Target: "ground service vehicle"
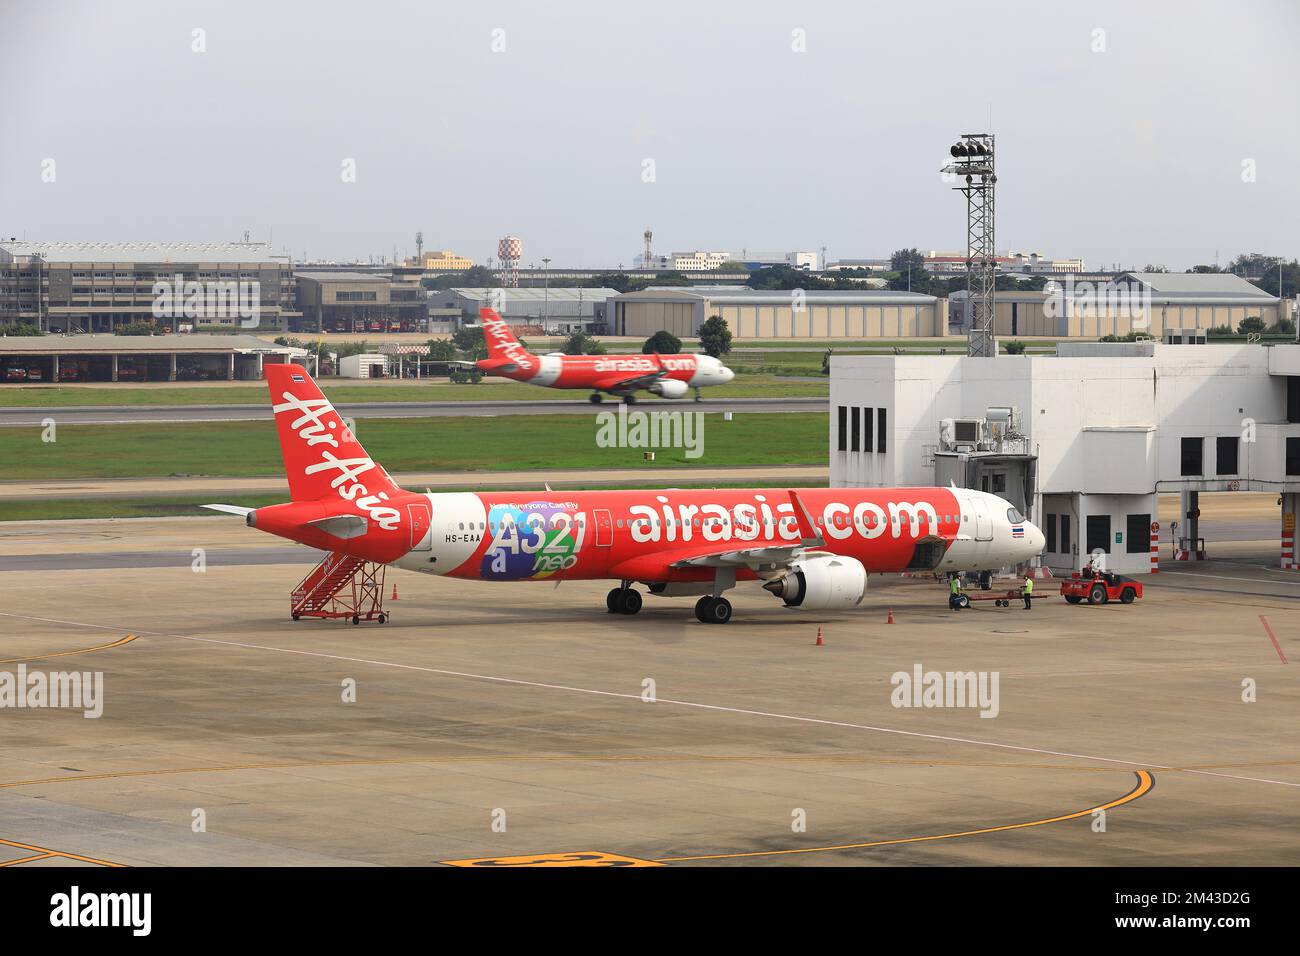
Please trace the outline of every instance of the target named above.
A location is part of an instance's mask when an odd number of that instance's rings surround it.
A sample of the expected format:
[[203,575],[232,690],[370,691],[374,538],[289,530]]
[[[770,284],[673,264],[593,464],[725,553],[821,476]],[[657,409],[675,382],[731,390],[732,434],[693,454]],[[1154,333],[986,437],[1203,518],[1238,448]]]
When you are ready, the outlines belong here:
[[1103,604],[1117,599],[1121,604],[1131,604],[1135,600],[1142,597],[1143,591],[1142,585],[1134,579],[1116,574],[1096,571],[1090,572],[1074,572],[1071,578],[1062,581],[1060,592],[1069,604],[1078,604],[1086,599],[1091,604]]

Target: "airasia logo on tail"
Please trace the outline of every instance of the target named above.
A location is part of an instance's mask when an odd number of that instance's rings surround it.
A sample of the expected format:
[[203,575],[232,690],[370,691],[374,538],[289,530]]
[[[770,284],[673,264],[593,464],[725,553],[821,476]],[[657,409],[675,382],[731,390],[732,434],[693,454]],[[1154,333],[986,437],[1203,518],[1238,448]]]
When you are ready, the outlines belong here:
[[[304,476],[335,472],[328,485],[343,500],[353,503],[386,530],[397,530],[401,515],[395,507],[383,504],[390,498],[386,490],[372,494],[367,486],[357,479],[378,466],[353,439],[350,443],[361,453],[359,457],[340,457],[333,453],[341,448],[337,433],[341,424],[335,412],[334,418],[327,421],[324,416],[334,410],[327,398],[300,398],[285,390],[282,394],[283,402],[272,405],[274,414],[301,413],[288,424],[293,433],[311,449],[323,444],[318,460],[303,465]],[[391,482],[384,476],[383,484],[391,486]]]
[[498,316],[484,318],[486,334],[491,336],[492,341],[488,341],[489,352],[498,352],[514,363],[523,371],[530,371],[534,369],[531,355],[514,337],[510,331],[507,323]]

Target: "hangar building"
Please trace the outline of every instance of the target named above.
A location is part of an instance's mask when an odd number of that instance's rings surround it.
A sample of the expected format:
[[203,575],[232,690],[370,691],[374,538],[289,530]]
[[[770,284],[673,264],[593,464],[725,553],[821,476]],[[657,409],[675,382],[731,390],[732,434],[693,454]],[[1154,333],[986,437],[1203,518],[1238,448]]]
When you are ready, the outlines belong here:
[[[1110,279],[1058,279],[1043,291],[998,291],[995,300],[995,334],[999,336],[1038,336],[1092,338],[1136,332],[1162,339],[1167,331],[1208,329],[1227,326],[1234,330],[1248,317],[1259,317],[1268,328],[1286,316],[1288,303],[1233,274],[1129,273]],[[964,292],[951,296],[954,324],[960,326],[966,297]]]
[[946,300],[915,293],[884,291],[766,291],[729,287],[699,288],[664,288],[616,295],[611,302],[612,334],[647,337],[662,329],[682,338],[695,337],[706,318],[720,314],[735,337],[743,339],[786,338],[834,339],[895,338],[943,336],[948,333]]
[[1079,570],[1093,552],[1103,551],[1109,569],[1126,572],[1149,570],[1158,493],[1180,491],[1183,504],[1178,531],[1163,530],[1163,541],[1176,540],[1179,555],[1194,558],[1206,550],[1199,541],[1197,495],[1203,491],[1262,491],[1279,493],[1282,567],[1295,567],[1287,547],[1300,501],[1300,344],[1176,345],[1141,343],[1061,343],[1056,356],[834,356],[831,360],[830,462],[832,487],[958,484],[994,492],[1017,504],[1043,530],[1048,543],[1042,562],[1057,571]]

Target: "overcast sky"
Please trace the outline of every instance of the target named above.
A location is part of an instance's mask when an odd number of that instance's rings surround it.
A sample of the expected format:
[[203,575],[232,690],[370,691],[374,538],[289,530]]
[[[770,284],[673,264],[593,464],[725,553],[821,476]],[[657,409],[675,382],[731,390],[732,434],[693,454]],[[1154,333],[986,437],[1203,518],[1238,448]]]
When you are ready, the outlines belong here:
[[[1085,258],[1089,266],[1161,264],[1178,269],[1247,251],[1296,256],[1300,204],[1300,5],[1293,1],[992,4],[982,24],[967,22],[986,5],[963,3],[772,2],[519,3],[126,0],[5,3],[0,50],[6,84],[0,107],[0,233],[38,240],[233,240],[246,229],[298,257],[345,259],[413,254],[417,229],[426,244],[484,260],[507,232],[522,236],[525,262],[630,266],[648,226],[657,252],[699,249],[776,252],[827,247],[829,258],[885,256],[898,247],[964,248],[964,202],[938,176],[956,133],[992,131],[998,136],[997,247]],[[343,182],[345,160],[355,160],[355,182]],[[200,28],[207,52],[192,51]]]

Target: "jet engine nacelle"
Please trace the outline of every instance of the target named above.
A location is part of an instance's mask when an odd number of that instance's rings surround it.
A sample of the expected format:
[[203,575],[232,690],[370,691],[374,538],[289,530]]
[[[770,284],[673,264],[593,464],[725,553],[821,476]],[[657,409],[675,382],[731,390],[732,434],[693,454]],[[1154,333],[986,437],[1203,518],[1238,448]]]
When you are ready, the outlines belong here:
[[786,606],[810,610],[845,609],[857,606],[865,596],[868,578],[864,566],[855,558],[833,555],[818,555],[793,562],[786,573],[765,583],[764,588],[783,600]]
[[660,379],[649,385],[647,390],[666,399],[678,399],[684,397],[690,389],[686,382],[675,379]]

